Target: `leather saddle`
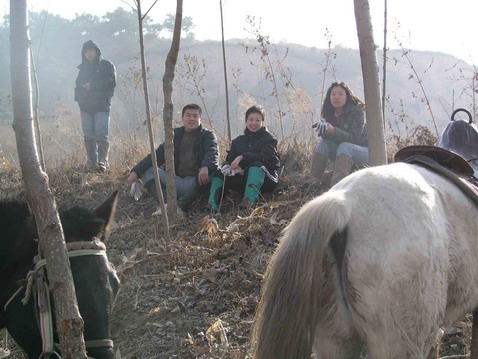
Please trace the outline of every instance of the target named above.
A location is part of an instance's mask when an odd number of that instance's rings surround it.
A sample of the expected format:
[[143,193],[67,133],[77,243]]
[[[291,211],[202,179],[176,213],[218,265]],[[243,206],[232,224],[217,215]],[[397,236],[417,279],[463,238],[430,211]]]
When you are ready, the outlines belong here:
[[402,148],[395,154],[394,158],[396,162],[402,162],[419,165],[435,172],[443,176],[449,180],[454,184],[469,198],[478,206],[478,181],[474,176],[474,170],[467,161],[457,154],[445,149],[435,146],[417,145]]

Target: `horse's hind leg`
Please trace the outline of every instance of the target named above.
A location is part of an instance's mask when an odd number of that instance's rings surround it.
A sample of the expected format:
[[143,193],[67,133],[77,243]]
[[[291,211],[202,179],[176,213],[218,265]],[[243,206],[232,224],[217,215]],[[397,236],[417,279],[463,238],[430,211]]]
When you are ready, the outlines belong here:
[[390,325],[386,326],[380,326],[373,332],[368,335],[366,340],[369,359],[427,359],[436,358],[432,353],[436,353],[436,346],[434,350],[435,338],[433,335],[425,334],[425,329],[421,334],[411,334],[414,331],[406,328],[402,330],[396,330],[399,328]]
[[[354,335],[350,338],[343,340],[331,335],[330,333],[321,333],[325,335],[319,333],[316,337],[314,343],[313,350],[319,359],[359,359],[362,352],[365,351],[365,347],[364,342],[360,339],[358,335]],[[324,332],[328,330],[327,326],[320,331]]]

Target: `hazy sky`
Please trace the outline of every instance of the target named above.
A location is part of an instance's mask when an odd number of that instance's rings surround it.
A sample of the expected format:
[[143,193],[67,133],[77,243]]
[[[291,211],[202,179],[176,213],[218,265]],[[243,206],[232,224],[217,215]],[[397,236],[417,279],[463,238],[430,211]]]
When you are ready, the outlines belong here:
[[[262,34],[270,36],[274,42],[284,41],[322,48],[327,47],[326,28],[330,31],[332,38],[332,46],[339,44],[351,48],[358,48],[354,11],[353,0],[223,0],[226,39],[251,37],[245,29],[249,27],[246,21],[247,14],[262,19]],[[451,54],[469,63],[478,63],[477,17],[478,11],[478,0],[388,0],[388,48],[398,48],[399,41],[407,48],[442,52]],[[101,15],[120,6],[128,9],[133,0],[31,0],[28,7],[34,11],[45,10],[69,18],[84,12]],[[221,39],[220,23],[219,0],[184,0],[183,16],[191,16],[196,26],[194,30],[197,39]],[[369,0],[376,43],[379,47],[383,46],[384,0]],[[175,12],[176,0],[159,0],[150,14],[158,22],[164,19],[165,14]],[[9,0],[0,0],[0,13],[7,13],[9,9]],[[154,1],[143,0],[143,8],[147,8]]]

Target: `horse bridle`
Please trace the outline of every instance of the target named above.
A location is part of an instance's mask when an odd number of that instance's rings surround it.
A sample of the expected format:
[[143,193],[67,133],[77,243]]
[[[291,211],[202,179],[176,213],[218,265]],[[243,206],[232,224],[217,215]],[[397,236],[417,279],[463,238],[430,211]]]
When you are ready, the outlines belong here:
[[[34,278],[36,282],[37,295],[35,297],[36,307],[39,308],[39,327],[42,339],[42,353],[40,358],[49,355],[54,354],[60,357],[55,350],[52,317],[52,313],[49,290],[46,282],[45,271],[46,260],[42,258],[39,251],[33,260],[35,265],[34,269],[27,274],[27,281],[25,297],[22,302],[25,306],[28,302]],[[106,248],[105,244],[95,237],[92,241],[79,241],[66,243],[69,258],[84,256],[95,256],[100,255],[106,257]],[[85,341],[85,349],[113,348],[114,344],[111,339],[100,339]],[[19,292],[17,291],[7,303],[4,310]]]

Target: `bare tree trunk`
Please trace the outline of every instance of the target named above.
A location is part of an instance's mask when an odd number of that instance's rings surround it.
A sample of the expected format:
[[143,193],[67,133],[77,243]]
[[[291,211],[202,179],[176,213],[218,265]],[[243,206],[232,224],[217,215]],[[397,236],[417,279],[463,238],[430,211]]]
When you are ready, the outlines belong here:
[[39,105],[39,90],[37,73],[31,44],[30,43],[29,49],[33,71],[33,77],[35,85],[35,95],[34,116],[34,120],[36,139],[38,149],[41,168],[44,172],[46,170],[44,157],[42,141],[41,136],[41,130],[38,111]]
[[368,136],[368,142],[370,154],[370,163],[372,166],[386,164],[387,162],[386,149],[383,120],[380,99],[379,73],[372,27],[369,2],[368,0],[354,0],[355,15],[357,28],[362,68],[366,109],[366,113]]
[[227,130],[228,140],[230,144],[232,140],[231,129],[230,119],[229,106],[229,95],[228,90],[227,69],[226,60],[225,47],[224,34],[223,11],[222,0],[220,0],[220,7],[221,23],[222,45],[223,58],[224,74],[225,85],[226,105],[227,126]]
[[385,126],[385,113],[386,93],[386,84],[387,56],[387,24],[388,20],[387,7],[387,0],[384,0],[384,35],[383,58],[383,67],[382,100],[382,115],[384,124]]
[[30,69],[28,19],[27,4],[26,0],[10,0],[11,17],[11,71],[13,110],[14,117],[13,126],[16,138],[18,154],[28,201],[35,217],[40,239],[39,249],[46,260],[49,282],[55,304],[56,321],[63,358],[87,358],[83,336],[83,321],[79,312],[67,251],[59,216],[56,207],[55,199],[49,187],[47,174],[41,170],[35,141],[32,116],[32,93],[30,77]]
[[[155,181],[156,190],[158,194],[162,215],[163,222],[165,227],[165,235],[168,240],[170,240],[170,231],[168,215],[166,211],[163,194],[161,187],[161,182],[159,177],[156,153],[156,148],[154,143],[154,139],[151,116],[147,78],[144,48],[143,25],[144,16],[142,15],[141,4],[141,0],[135,0],[137,10],[139,31],[140,50],[140,54],[142,69],[143,91],[144,93],[145,105],[150,145],[151,156]],[[156,2],[155,1],[148,11],[149,12]]]
[[173,127],[172,123],[173,117],[172,84],[174,78],[176,62],[178,57],[181,33],[183,0],[177,0],[177,4],[174,29],[173,34],[171,47],[165,62],[165,72],[163,78],[163,86],[164,102],[163,117],[165,133],[165,153],[167,173],[167,187],[168,213],[171,218],[176,218],[176,201],[175,172],[174,159],[173,136]]

